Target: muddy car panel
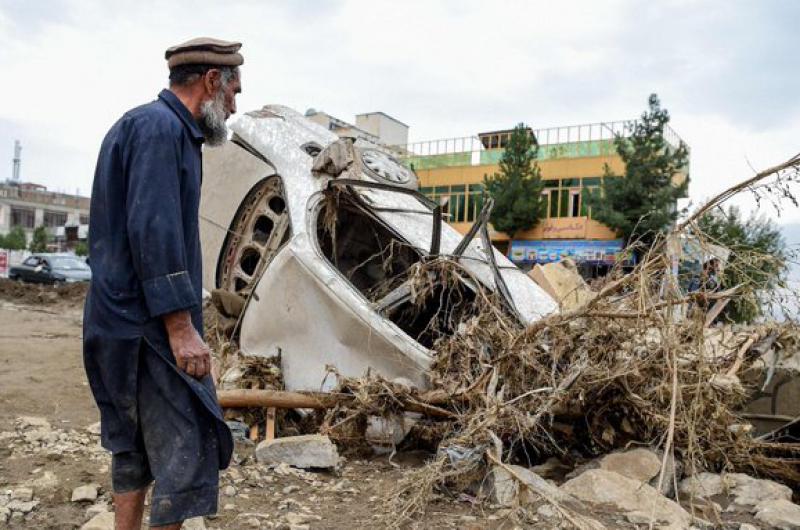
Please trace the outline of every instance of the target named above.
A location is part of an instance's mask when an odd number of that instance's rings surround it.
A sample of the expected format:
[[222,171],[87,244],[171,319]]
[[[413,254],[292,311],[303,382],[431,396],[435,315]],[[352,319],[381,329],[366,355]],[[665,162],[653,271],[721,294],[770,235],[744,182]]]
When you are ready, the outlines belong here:
[[[291,390],[325,390],[337,382],[327,375],[326,364],[335,367],[342,375],[358,377],[370,369],[390,379],[401,378],[419,387],[427,387],[426,374],[431,361],[429,343],[409,334],[417,323],[389,319],[365,293],[384,279],[386,267],[370,261],[369,253],[400,242],[388,268],[402,270],[429,253],[433,236],[433,217],[422,196],[360,187],[346,190],[341,204],[336,206],[336,237],[323,228],[332,207],[324,193],[332,178],[312,173],[313,158],[325,147],[339,140],[337,136],[286,107],[270,106],[238,118],[232,125],[233,140],[224,147],[209,150],[205,153],[201,235],[204,247],[205,286],[209,291],[221,287],[247,296],[248,302],[241,321],[240,344],[245,355],[280,356],[286,387]],[[551,298],[493,248],[504,281],[523,319],[530,323],[557,308]],[[461,262],[482,283],[494,290],[494,278],[480,242],[471,241]],[[441,253],[452,253],[463,237],[446,223],[441,223]],[[366,169],[356,176],[366,181],[392,183],[392,175],[383,172],[383,180]],[[368,161],[382,171],[392,165],[378,156]],[[283,203],[279,213],[268,204],[281,198]],[[362,256],[368,257],[358,268],[348,268]],[[410,187],[404,176],[396,182],[397,187]],[[357,143],[358,152],[375,147]]]

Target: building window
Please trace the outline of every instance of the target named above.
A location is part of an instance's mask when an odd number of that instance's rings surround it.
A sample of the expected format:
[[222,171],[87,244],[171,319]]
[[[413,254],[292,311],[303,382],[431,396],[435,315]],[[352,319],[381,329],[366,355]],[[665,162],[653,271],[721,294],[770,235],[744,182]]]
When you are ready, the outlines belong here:
[[44,211],[44,226],[49,227],[60,227],[65,225],[67,221],[67,214],[63,212]]
[[22,208],[17,208],[11,207],[11,227],[34,228],[35,224],[35,214],[34,210]]
[[82,225],[88,225],[89,223],[89,216],[84,214],[80,214],[79,219],[79,224]]
[[421,187],[420,192],[437,203],[443,205],[443,212],[449,215],[449,221],[454,223],[473,222],[477,219],[483,206],[483,191],[484,189],[482,184],[470,184],[468,185],[460,184],[449,186]]

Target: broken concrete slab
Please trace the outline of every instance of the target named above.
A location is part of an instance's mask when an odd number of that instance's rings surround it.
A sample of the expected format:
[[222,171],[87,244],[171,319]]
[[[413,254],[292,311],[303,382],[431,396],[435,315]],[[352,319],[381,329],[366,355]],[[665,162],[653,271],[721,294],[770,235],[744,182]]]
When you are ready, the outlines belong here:
[[115,517],[114,513],[108,512],[103,512],[96,515],[82,526],[81,526],[80,530],[114,530],[115,526]]
[[655,488],[611,471],[600,469],[593,469],[585,472],[561,486],[561,490],[587,503],[607,506],[635,518],[652,517],[656,522],[656,528],[683,529],[688,528],[692,522],[692,516],[676,503],[660,494]]
[[537,264],[527,275],[531,278],[560,304],[563,310],[573,310],[589,302],[596,295],[577,271],[574,263],[567,259],[558,262],[541,265]]
[[303,435],[262,441],[257,447],[255,453],[258,462],[268,464],[277,464],[284,463],[294,467],[303,468],[335,468],[339,463],[340,459],[336,447],[327,436],[321,435]]
[[20,487],[12,490],[11,495],[11,499],[14,499],[25,502],[32,501],[34,496],[33,489],[26,487]]
[[786,499],[772,499],[758,504],[755,509],[756,511],[755,518],[759,521],[766,524],[771,528],[786,530],[800,529],[800,507]]

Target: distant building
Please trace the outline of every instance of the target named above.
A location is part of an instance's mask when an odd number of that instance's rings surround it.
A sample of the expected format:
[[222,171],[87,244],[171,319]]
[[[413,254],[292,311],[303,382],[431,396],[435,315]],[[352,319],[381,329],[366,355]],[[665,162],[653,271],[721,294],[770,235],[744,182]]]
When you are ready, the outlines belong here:
[[313,109],[308,109],[305,114],[307,118],[342,137],[352,137],[364,139],[376,144],[387,146],[405,145],[408,140],[409,126],[382,112],[371,112],[357,115],[355,125],[330,115],[324,112]]
[[42,185],[9,181],[0,185],[0,235],[7,235],[12,228],[19,227],[23,228],[29,241],[34,229],[39,226],[45,226],[52,239],[61,250],[72,240],[85,239],[88,231],[90,198],[81,196],[49,191]]
[[[592,124],[529,130],[539,143],[538,162],[544,182],[543,195],[547,203],[546,217],[535,227],[517,234],[513,241],[507,234],[490,230],[492,242],[523,268],[568,257],[580,264],[603,270],[624,257],[623,243],[612,230],[593,219],[591,209],[583,200],[583,190],[602,188],[606,165],[617,175],[624,175],[625,166],[614,145],[615,136],[629,136],[631,122],[606,122]],[[467,233],[481,211],[484,198],[484,177],[500,170],[498,164],[513,130],[500,130],[464,137],[443,139],[400,145],[395,148],[404,162],[413,167],[420,179],[420,192],[442,204],[451,224],[462,233]],[[664,134],[669,145],[676,148],[682,141],[671,128],[667,127]],[[675,185],[684,181],[689,172],[688,166],[673,178]]]

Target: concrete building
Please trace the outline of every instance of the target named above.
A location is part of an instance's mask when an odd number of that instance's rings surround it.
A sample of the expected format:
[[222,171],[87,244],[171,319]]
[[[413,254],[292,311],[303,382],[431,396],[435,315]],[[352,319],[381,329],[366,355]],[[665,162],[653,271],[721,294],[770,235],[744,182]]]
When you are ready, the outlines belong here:
[[375,112],[356,115],[356,125],[330,115],[324,112],[309,108],[304,115],[308,118],[341,137],[352,137],[364,139],[376,144],[387,146],[405,145],[408,141],[408,133],[409,127],[401,122],[382,112]]
[[[597,267],[609,267],[622,257],[623,242],[607,227],[592,219],[591,210],[583,204],[582,190],[602,186],[605,164],[617,175],[624,174],[624,164],[617,153],[614,144],[614,135],[628,136],[631,122],[606,122],[593,124],[532,130],[539,144],[538,162],[545,185],[543,193],[548,203],[548,216],[534,228],[519,234],[512,241],[507,234],[491,231],[493,242],[521,267],[527,268],[536,263],[544,263],[570,257],[580,264]],[[404,152],[404,160],[413,167],[420,179],[421,192],[445,205],[452,226],[466,234],[483,206],[484,176],[500,171],[498,164],[512,130],[484,132],[474,136],[412,143],[397,149]],[[664,136],[671,145],[677,146],[681,140],[673,130],[668,128]],[[687,168],[685,174],[676,175],[676,182],[686,178]]]
[[9,181],[0,185],[0,235],[5,235],[14,227],[24,228],[29,241],[34,229],[39,226],[45,226],[53,240],[61,246],[68,240],[85,239],[89,220],[89,198],[81,196],[49,191],[42,185]]

